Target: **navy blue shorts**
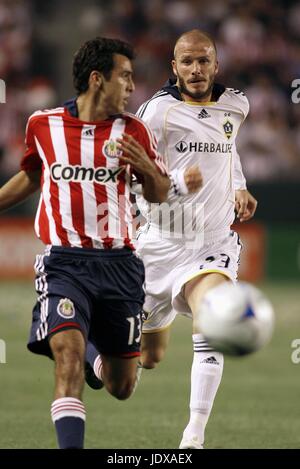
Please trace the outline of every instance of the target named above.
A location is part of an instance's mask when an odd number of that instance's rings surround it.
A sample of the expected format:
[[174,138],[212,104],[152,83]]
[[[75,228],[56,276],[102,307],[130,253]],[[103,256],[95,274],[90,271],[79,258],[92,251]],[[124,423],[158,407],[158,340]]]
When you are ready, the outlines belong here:
[[33,310],[33,318],[28,348],[32,352],[46,355],[52,358],[48,337],[62,330],[75,328],[81,330],[85,339],[91,340],[102,354],[124,357],[140,356],[141,322],[141,315],[144,298],[144,267],[142,262],[129,248],[110,250],[52,247],[43,254],[37,256],[35,265],[36,279],[35,283],[37,292],[39,296]]

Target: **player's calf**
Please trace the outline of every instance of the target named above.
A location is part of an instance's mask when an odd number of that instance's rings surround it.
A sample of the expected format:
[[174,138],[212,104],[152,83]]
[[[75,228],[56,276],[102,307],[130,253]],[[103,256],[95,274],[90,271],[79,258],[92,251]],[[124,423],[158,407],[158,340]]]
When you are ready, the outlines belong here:
[[83,448],[85,421],[85,408],[81,398],[84,381],[84,371],[83,367],[85,346],[84,339],[80,331],[71,329],[60,332],[51,337],[49,342],[55,361],[55,399],[52,404],[51,409],[51,417],[56,429],[58,444],[61,449]]
[[58,333],[52,336],[49,342],[55,362],[55,397],[60,398],[68,396],[70,397],[81,398],[84,381],[84,348],[85,346],[83,336],[79,330],[69,329]]

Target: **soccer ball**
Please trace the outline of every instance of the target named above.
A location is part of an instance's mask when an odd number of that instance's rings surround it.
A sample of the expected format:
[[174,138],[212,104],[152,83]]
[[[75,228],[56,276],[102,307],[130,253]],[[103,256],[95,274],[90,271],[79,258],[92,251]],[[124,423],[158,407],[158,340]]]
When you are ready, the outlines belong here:
[[247,282],[241,282],[234,284],[227,282],[223,283],[209,290],[205,295],[202,302],[200,310],[199,319],[200,327],[206,341],[216,350],[228,355],[234,355],[236,356],[245,355],[256,351],[263,347],[271,338],[274,324],[274,315],[272,306],[270,302],[260,290]]

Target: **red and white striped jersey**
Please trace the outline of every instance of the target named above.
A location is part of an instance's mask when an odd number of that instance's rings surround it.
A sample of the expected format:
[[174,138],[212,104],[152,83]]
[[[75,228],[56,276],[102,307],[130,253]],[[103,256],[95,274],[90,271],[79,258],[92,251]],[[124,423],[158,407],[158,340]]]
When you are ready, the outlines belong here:
[[166,173],[162,159],[156,150],[156,142],[147,125],[133,115],[124,113],[103,121],[93,122],[84,122],[71,115],[66,107],[36,112],[29,118],[26,131],[26,151],[21,163],[21,169],[27,171],[42,170],[41,183],[41,194],[35,221],[35,230],[38,237],[47,245],[93,248],[119,248],[127,246],[133,249],[131,238],[132,217],[130,197],[131,171],[142,182],[143,176],[133,171],[129,165],[120,165],[119,157],[121,153],[116,146],[116,140],[125,132],[131,135],[142,145],[161,173]]

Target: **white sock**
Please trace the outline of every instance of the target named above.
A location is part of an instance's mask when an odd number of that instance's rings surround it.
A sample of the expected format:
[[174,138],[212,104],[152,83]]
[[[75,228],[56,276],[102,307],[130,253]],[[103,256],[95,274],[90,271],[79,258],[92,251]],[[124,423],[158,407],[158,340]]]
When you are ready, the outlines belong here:
[[96,377],[102,381],[103,380],[102,375],[102,369],[103,365],[102,364],[102,360],[100,355],[98,355],[95,360],[94,362],[93,369],[96,376]]
[[200,439],[202,445],[204,441],[204,433],[205,429],[221,379],[222,375],[224,359],[222,354],[213,350],[203,339],[202,334],[193,334],[194,353],[191,374],[190,414],[190,420],[184,432],[185,437],[195,435]]
[[136,373],[136,377],[135,382],[131,396],[135,392],[139,382],[143,368],[142,364],[139,362],[137,365]]

